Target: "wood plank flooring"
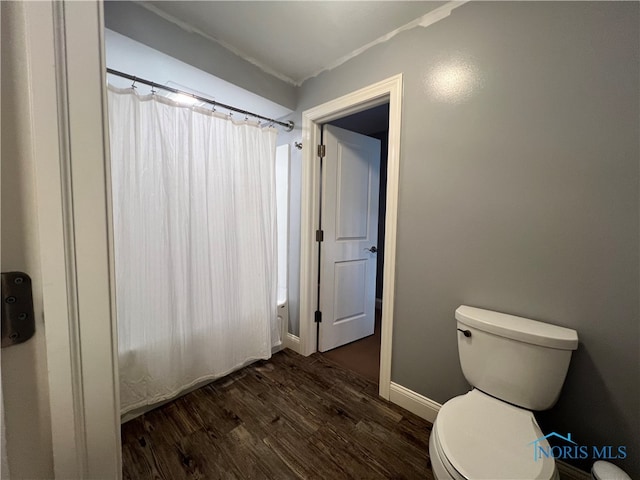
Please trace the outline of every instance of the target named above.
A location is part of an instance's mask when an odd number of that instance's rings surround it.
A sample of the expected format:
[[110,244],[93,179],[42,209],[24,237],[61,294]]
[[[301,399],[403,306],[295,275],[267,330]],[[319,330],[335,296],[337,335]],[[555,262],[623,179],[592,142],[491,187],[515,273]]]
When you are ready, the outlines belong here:
[[260,361],[122,425],[123,477],[131,480],[158,479],[175,480],[186,479],[434,479],[428,463],[428,440],[431,424],[409,412],[378,397],[375,383],[318,355],[304,357],[285,349],[266,361]]

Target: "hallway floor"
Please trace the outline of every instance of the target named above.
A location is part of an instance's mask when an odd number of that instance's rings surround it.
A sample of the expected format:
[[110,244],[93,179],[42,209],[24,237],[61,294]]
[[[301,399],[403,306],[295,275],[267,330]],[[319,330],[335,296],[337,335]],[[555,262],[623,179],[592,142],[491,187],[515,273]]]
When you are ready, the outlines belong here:
[[381,310],[376,307],[375,316],[375,325],[374,334],[343,346],[321,353],[324,357],[339,365],[362,375],[377,384],[379,382],[380,366],[381,336]]
[[377,384],[316,354],[306,358],[285,349],[266,361],[260,361],[122,425],[123,479],[334,479],[433,478],[428,462],[428,440],[431,424],[411,413],[378,397]]

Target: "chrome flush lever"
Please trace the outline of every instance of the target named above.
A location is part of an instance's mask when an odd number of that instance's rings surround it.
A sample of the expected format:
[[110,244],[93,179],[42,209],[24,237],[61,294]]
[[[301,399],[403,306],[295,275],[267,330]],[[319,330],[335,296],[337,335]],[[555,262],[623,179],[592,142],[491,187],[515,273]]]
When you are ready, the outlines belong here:
[[471,333],[470,330],[462,330],[464,329],[457,328],[457,330],[463,333],[466,338],[471,337]]

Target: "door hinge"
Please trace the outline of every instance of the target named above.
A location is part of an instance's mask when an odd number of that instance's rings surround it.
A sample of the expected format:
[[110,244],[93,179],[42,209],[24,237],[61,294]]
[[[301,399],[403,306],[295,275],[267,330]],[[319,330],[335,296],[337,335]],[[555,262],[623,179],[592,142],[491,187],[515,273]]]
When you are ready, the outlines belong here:
[[318,310],[316,311],[315,312],[315,323],[321,323],[322,321],[322,312]]
[[26,273],[20,272],[7,272],[1,274],[1,295],[2,301],[1,310],[1,346],[2,348],[24,342],[30,339],[35,334],[35,320],[32,293],[32,283],[30,277]]
[[325,145],[318,145],[318,157],[322,158],[325,157],[326,152],[326,148]]
[[324,238],[324,234],[323,230],[316,230],[316,242],[323,242]]

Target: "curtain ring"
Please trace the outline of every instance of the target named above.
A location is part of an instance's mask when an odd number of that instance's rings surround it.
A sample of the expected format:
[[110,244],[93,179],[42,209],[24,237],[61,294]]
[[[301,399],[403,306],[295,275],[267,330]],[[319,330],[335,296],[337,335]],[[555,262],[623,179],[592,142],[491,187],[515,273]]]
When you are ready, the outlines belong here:
[[136,89],[137,88],[135,84],[136,84],[137,79],[138,78],[134,77],[133,82],[131,86],[132,89]]
[[156,90],[155,90],[154,86],[151,86],[151,94],[154,95],[156,94]]

